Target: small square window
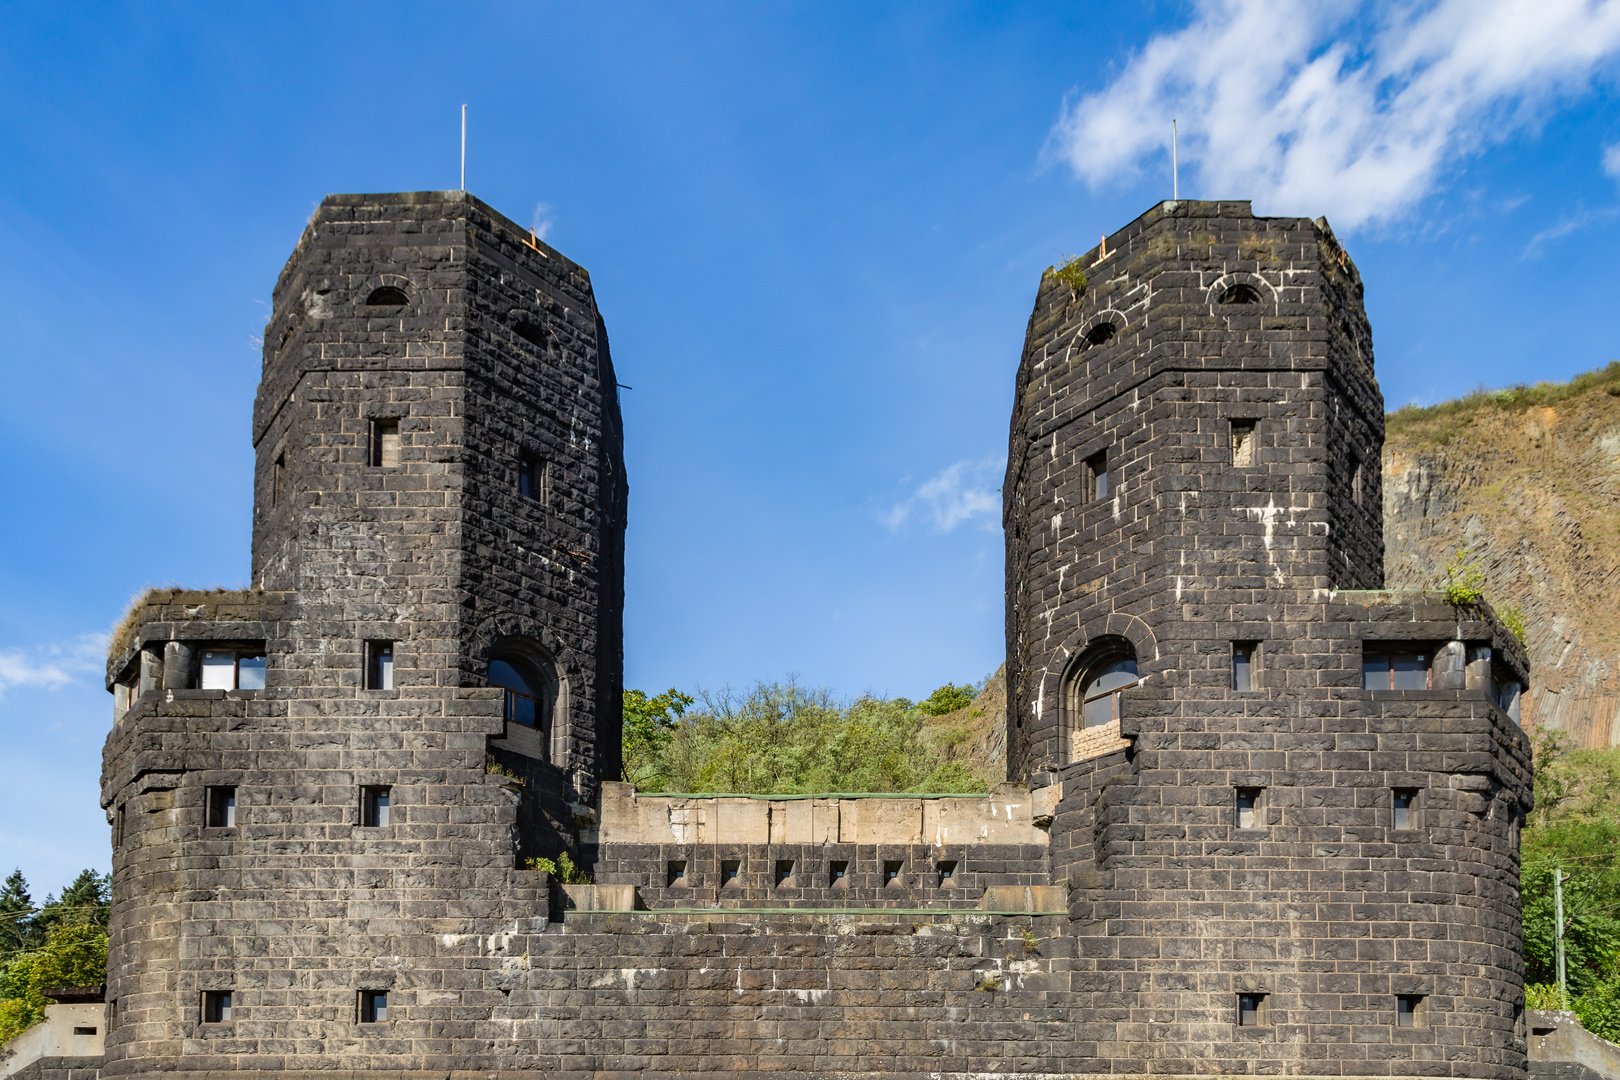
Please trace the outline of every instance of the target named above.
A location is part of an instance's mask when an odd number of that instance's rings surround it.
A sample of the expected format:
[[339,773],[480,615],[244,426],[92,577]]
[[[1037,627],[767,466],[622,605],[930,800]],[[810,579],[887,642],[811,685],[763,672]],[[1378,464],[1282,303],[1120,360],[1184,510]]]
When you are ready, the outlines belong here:
[[846,889],[848,885],[848,861],[830,861],[829,866],[829,887],[833,889]]
[[233,1011],[232,992],[228,990],[204,991],[202,998],[203,1023],[210,1024],[228,1023],[232,1021]]
[[1106,451],[1100,451],[1085,459],[1086,477],[1089,493],[1092,501],[1100,501],[1106,499],[1109,493],[1109,477]]
[[1259,647],[1257,642],[1234,642],[1232,656],[1232,689],[1239,691],[1250,691],[1258,688],[1258,669]]
[[225,649],[221,650],[205,650],[201,652],[199,686],[202,689],[238,690],[256,690],[265,688],[266,661],[263,653]]
[[390,825],[390,788],[385,786],[368,786],[361,789],[361,823],[363,827],[384,827]]
[[236,787],[215,786],[207,789],[207,826],[214,828],[230,828],[236,826]]
[[397,419],[380,419],[372,421],[370,463],[374,467],[398,467],[401,463],[401,449],[400,424]]
[[939,887],[944,888],[954,887],[958,863],[954,861],[943,861],[938,864]]
[[1396,1026],[1401,1027],[1422,1027],[1423,997],[1416,995],[1399,995],[1396,1000]]
[[670,860],[667,865],[667,887],[685,887],[689,885],[687,877],[687,860]]
[[734,886],[741,887],[740,874],[741,860],[723,860],[721,864],[721,887]]
[[1235,793],[1235,823],[1237,828],[1248,829],[1261,827],[1261,816],[1263,789],[1239,787]]
[[394,643],[390,641],[370,641],[365,644],[366,663],[365,690],[390,690],[394,688]]
[[387,1021],[388,994],[384,991],[365,990],[360,992],[359,1010],[361,1023],[383,1023]]
[[1238,1026],[1253,1027],[1262,1026],[1264,1022],[1264,1005],[1266,995],[1258,993],[1244,993],[1238,995]]
[[1234,467],[1253,467],[1256,463],[1257,440],[1256,435],[1257,425],[1255,420],[1232,420],[1230,432],[1231,462]]
[[791,860],[777,860],[775,871],[775,884],[779,887],[792,886],[795,862]]
[[548,474],[546,461],[537,455],[526,453],[520,458],[519,477],[519,488],[521,496],[545,503],[548,495],[547,484]]
[[1417,794],[1416,789],[1395,789],[1392,794],[1393,820],[1393,828],[1397,830],[1410,830],[1416,827],[1415,817]]
[[885,861],[883,865],[883,879],[885,887],[899,887],[903,885],[901,874],[903,866],[903,861]]

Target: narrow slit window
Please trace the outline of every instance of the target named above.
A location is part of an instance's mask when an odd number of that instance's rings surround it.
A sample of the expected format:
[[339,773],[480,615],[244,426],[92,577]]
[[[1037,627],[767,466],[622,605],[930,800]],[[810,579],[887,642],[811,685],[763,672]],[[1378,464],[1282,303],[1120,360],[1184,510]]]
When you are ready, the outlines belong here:
[[1364,496],[1363,464],[1358,456],[1352,454],[1349,461],[1350,484],[1352,501],[1355,505],[1359,506],[1363,504]]
[[231,1023],[233,1014],[233,996],[230,990],[204,991],[202,1004],[203,1022],[209,1024]]
[[1244,829],[1260,828],[1261,818],[1260,814],[1263,789],[1241,787],[1236,789],[1235,798],[1235,823],[1237,828]]
[[398,467],[401,461],[400,425],[398,419],[388,420],[379,419],[372,422],[371,463],[372,467]]
[[1393,828],[1399,830],[1409,830],[1416,827],[1415,817],[1417,794],[1416,789],[1395,789],[1392,796]]
[[1400,1027],[1417,1027],[1421,1026],[1422,997],[1417,995],[1398,995],[1396,1001],[1396,1024]]
[[386,786],[366,786],[362,790],[361,823],[363,827],[375,828],[389,826],[391,819],[391,789]]
[[1256,993],[1238,994],[1238,1026],[1251,1027],[1262,1026],[1262,1012],[1265,995]]
[[394,688],[394,643],[390,641],[372,641],[366,643],[366,671],[365,690],[390,690]]
[[1089,493],[1093,501],[1105,500],[1109,493],[1109,477],[1106,451],[1100,451],[1086,459],[1085,466]]
[[795,864],[793,860],[777,860],[775,872],[775,883],[777,887],[792,886],[793,876]]
[[122,846],[125,840],[126,813],[124,804],[119,804],[115,812],[114,835],[113,846],[117,848]]
[[369,990],[360,992],[360,1023],[383,1023],[387,1021],[388,994],[384,991],[374,991]]
[[236,788],[228,786],[216,786],[207,789],[207,826],[213,828],[230,828],[236,826]]
[[1232,656],[1232,688],[1237,691],[1250,691],[1258,688],[1258,666],[1259,650],[1257,642],[1234,642]]
[[272,506],[278,506],[284,501],[285,494],[286,456],[284,452],[278,454],[274,461],[272,475]]
[[547,501],[547,468],[545,460],[539,456],[525,453],[521,458],[519,472],[519,489],[522,496],[544,503]]
[[1256,422],[1252,420],[1233,420],[1231,424],[1230,439],[1232,466],[1237,467],[1253,467],[1256,463]]

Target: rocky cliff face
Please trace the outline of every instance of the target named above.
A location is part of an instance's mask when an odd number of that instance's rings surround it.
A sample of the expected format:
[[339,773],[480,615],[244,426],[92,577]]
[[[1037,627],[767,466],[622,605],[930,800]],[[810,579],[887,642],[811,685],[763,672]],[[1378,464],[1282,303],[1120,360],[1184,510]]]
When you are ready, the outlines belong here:
[[1391,417],[1383,458],[1387,585],[1391,587],[1430,587],[1444,580],[1446,564],[1460,546],[1485,574],[1485,595],[1499,609],[1514,603],[1524,611],[1533,682],[1524,704],[1524,722],[1563,730],[1582,746],[1620,744],[1620,417],[1620,363],[1565,384],[1474,395],[1425,410],[1405,409]]

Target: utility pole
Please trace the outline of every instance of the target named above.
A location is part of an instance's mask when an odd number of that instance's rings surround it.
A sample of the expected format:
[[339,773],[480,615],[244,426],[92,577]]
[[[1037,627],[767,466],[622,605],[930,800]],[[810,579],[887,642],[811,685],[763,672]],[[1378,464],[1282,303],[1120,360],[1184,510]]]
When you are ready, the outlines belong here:
[[1557,982],[1559,990],[1560,1008],[1569,1008],[1566,976],[1566,968],[1564,938],[1564,920],[1562,886],[1562,874],[1560,869],[1554,870],[1555,935],[1555,949]]

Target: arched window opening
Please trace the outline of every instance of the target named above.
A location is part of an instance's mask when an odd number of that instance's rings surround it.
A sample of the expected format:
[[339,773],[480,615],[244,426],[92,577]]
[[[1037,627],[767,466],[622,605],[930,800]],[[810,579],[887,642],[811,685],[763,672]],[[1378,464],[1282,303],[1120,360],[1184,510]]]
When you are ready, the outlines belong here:
[[1121,637],[1098,643],[1076,667],[1067,694],[1070,715],[1078,728],[1090,728],[1114,722],[1120,718],[1121,694],[1141,683],[1136,656],[1131,644]]
[[1113,339],[1117,333],[1117,329],[1112,322],[1105,321],[1099,323],[1086,333],[1083,343],[1083,348],[1089,348],[1105,344]]
[[1253,285],[1246,283],[1238,283],[1227,288],[1220,297],[1219,304],[1257,304],[1262,302],[1262,297],[1260,293]]
[[527,321],[520,321],[514,326],[514,331],[518,336],[539,348],[545,348],[547,344],[547,336],[543,327],[535,323]]
[[488,679],[491,685],[505,689],[503,718],[508,722],[549,732],[557,694],[557,679],[547,664],[543,669],[524,658],[510,656],[493,659],[489,664]]
[[372,291],[364,302],[368,306],[380,307],[387,306],[401,306],[408,303],[408,297],[404,291],[394,286],[382,286]]

